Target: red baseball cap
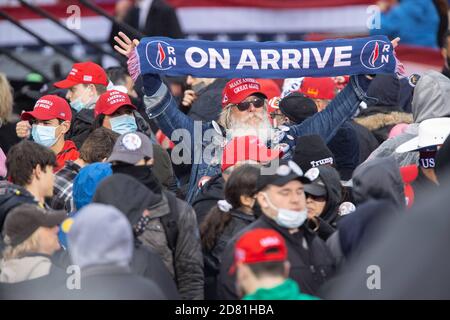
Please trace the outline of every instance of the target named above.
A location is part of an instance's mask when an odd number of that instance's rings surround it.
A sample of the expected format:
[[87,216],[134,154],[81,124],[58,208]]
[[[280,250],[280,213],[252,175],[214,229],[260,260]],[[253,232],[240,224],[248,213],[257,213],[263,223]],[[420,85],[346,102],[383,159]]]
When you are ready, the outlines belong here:
[[38,100],[34,106],[33,111],[29,112],[25,112],[21,114],[21,120],[29,120],[33,119],[42,120],[60,119],[66,121],[71,121],[72,113],[68,102],[64,99],[56,95],[45,95]]
[[88,62],[75,63],[72,68],[67,78],[61,81],[54,83],[54,86],[58,88],[68,89],[78,84],[100,84],[106,86],[108,85],[108,79],[105,70],[100,66],[92,62],[88,61]]
[[234,166],[237,163],[242,161],[251,160],[258,162],[269,162],[281,156],[281,151],[269,149],[265,144],[259,141],[258,137],[254,136],[240,136],[232,139],[226,146],[223,152],[222,157],[222,166],[221,168],[223,172],[230,167]]
[[96,117],[101,114],[110,115],[120,108],[124,106],[128,106],[136,110],[137,109],[132,103],[128,95],[122,92],[115,90],[109,90],[102,94],[99,98],[95,106],[94,113]]
[[241,102],[246,98],[253,94],[258,93],[267,96],[261,91],[261,86],[257,80],[252,78],[236,78],[231,80],[226,84],[222,94],[222,106],[224,107],[229,104],[237,104]]
[[277,96],[281,96],[281,90],[277,83],[274,80],[270,79],[256,79],[256,81],[260,84],[261,92],[268,98],[266,99],[270,99]]
[[285,241],[283,237],[279,233],[272,229],[260,229],[262,228],[249,231],[243,234],[236,243],[234,254],[234,263],[229,271],[230,275],[234,273],[238,264],[241,263],[249,264],[253,263],[270,262],[275,262],[277,261],[282,262],[287,260],[288,253]]
[[312,99],[323,99],[332,100],[336,95],[336,85],[333,79],[328,77],[326,78],[310,78],[308,77],[303,80],[301,87],[300,92]]

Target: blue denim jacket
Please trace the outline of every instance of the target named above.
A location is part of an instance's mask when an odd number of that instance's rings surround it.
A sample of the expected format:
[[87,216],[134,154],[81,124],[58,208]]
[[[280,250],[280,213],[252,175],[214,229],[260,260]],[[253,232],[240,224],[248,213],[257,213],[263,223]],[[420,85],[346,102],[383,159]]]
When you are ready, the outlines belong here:
[[[146,113],[150,119],[155,119],[161,131],[177,145],[172,152],[172,159],[177,152],[176,148],[180,145],[184,152],[183,156],[193,162],[186,201],[191,203],[199,192],[198,181],[205,176],[213,176],[221,173],[220,162],[222,149],[225,144],[223,135],[217,124],[212,122],[195,121],[179,110],[175,100],[166,86],[160,79],[158,75],[143,75],[144,92],[145,94],[144,101]],[[292,150],[295,146],[296,136],[318,134],[327,142],[332,139],[341,125],[355,114],[362,101],[368,104],[376,100],[366,96],[365,92],[370,82],[363,76],[351,77],[350,84],[341,92],[335,98],[324,111],[316,114],[300,124],[290,126],[285,132],[280,132],[279,139],[274,143],[282,143],[285,147],[285,158],[290,158]],[[180,133],[189,137],[204,137],[200,138],[178,140]],[[176,132],[172,135],[176,129],[182,129]]]

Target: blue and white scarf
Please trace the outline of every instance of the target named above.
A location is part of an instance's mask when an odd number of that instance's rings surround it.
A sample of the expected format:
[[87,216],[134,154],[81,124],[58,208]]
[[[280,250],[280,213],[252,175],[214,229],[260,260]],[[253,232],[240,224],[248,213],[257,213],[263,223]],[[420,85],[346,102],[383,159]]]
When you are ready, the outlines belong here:
[[376,36],[367,38],[328,40],[317,42],[294,41],[282,42],[220,41],[193,40],[173,39],[161,37],[143,38],[139,45],[131,55],[128,62],[131,75],[135,79],[138,75],[147,73],[174,76],[191,75],[195,77],[216,78],[239,78],[243,77],[264,78],[282,78],[315,77],[363,74],[402,73],[402,67],[395,56],[392,44],[386,36]]

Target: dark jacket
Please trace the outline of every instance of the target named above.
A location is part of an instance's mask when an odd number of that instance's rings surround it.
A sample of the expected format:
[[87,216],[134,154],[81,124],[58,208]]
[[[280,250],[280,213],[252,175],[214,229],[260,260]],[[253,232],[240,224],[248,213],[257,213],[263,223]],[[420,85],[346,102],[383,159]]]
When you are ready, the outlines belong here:
[[319,228],[317,231],[318,236],[324,241],[335,231],[338,221],[340,217],[338,213],[339,205],[341,204],[342,194],[342,190],[341,183],[338,172],[332,167],[322,166],[318,168],[320,172],[320,177],[325,185],[327,192],[327,198],[326,205],[322,213],[318,218],[319,224]]
[[368,90],[368,94],[373,97],[377,98],[378,102],[374,105],[362,110],[355,120],[356,122],[370,130],[374,135],[380,144],[384,142],[388,137],[390,131],[396,124],[403,123],[409,124],[413,122],[412,114],[405,113],[400,105],[401,101],[402,85],[399,79],[394,75],[378,75],[371,83]]
[[26,203],[37,203],[33,195],[24,188],[6,181],[0,181],[0,230],[3,230],[3,225],[7,215],[12,209],[21,204]]
[[205,299],[209,300],[212,299],[217,299],[217,276],[219,275],[220,267],[222,260],[222,255],[227,245],[231,239],[243,229],[256,220],[255,217],[233,209],[230,213],[232,218],[231,219],[223,231],[219,236],[214,247],[210,250],[203,249],[205,280]]
[[85,140],[93,130],[94,116],[94,109],[83,109],[77,112],[72,109],[71,108],[73,117],[72,118],[70,130],[66,134],[65,138],[74,142],[77,148],[80,149],[82,145]]
[[[157,36],[175,38],[183,38],[184,36],[179,23],[175,10],[164,0],[153,0],[151,6],[147,15],[145,26],[143,29],[139,30],[139,23],[140,8],[136,6],[130,9],[126,15],[123,22],[142,32],[147,37]],[[124,31],[118,25],[113,24],[109,39],[109,43],[113,46],[115,43],[114,38],[118,33],[120,31]],[[140,38],[139,36],[133,33],[126,32],[131,39],[136,38]]]
[[[448,183],[437,192],[426,193],[424,202],[416,205],[408,214],[392,218],[383,229],[378,240],[365,250],[359,259],[346,267],[348,271],[333,287],[326,297],[332,299],[369,299],[392,300],[396,299],[433,300],[445,300],[450,299],[450,275],[448,271],[450,267],[450,257],[448,252],[450,216],[447,211],[450,206],[450,198],[448,194]],[[368,290],[367,286],[368,278],[367,267],[375,264],[381,273],[381,290]],[[445,181],[450,181],[448,175]]]
[[254,222],[233,237],[229,242],[222,256],[222,262],[218,279],[218,294],[220,299],[238,299],[235,283],[235,275],[230,275],[229,270],[234,261],[234,246],[239,237],[247,231],[259,228],[264,228],[273,229],[281,234],[285,238],[288,251],[288,260],[291,266],[289,277],[297,282],[302,292],[314,295],[325,281],[332,276],[335,270],[335,263],[325,243],[317,236],[306,228],[301,227],[298,232],[294,234],[290,234],[288,230],[277,225],[276,222],[264,215],[263,215]]
[[[125,214],[135,229],[135,235],[144,248],[149,248],[158,254],[162,259],[169,272],[175,281],[182,299],[202,299],[204,282],[203,263],[199,233],[195,214],[192,208],[184,201],[176,199],[178,211],[176,225],[178,231],[174,253],[170,248],[166,231],[162,219],[171,213],[166,193],[156,194],[134,178],[128,175],[120,174],[114,174],[100,183],[92,202],[114,205]],[[146,221],[142,221],[143,210],[148,210],[150,215]],[[138,223],[140,227],[139,231],[136,230]]]
[[420,167],[419,166],[418,174],[417,178],[411,183],[411,185],[414,191],[414,203],[424,200],[424,196],[428,193],[428,191],[434,190],[436,192],[439,190],[440,186],[436,184],[425,176]]
[[340,175],[342,180],[348,180],[350,179],[354,169],[359,165],[360,155],[359,148],[359,144],[356,131],[350,123],[349,121],[346,121],[339,129],[334,137],[330,141],[327,145],[332,152],[334,156],[336,169],[337,169]]
[[356,132],[357,137],[359,146],[359,165],[366,160],[374,150],[378,148],[379,143],[374,135],[370,130],[363,126],[353,120],[348,122]]
[[196,212],[198,225],[200,225],[209,212],[217,203],[217,201],[224,199],[224,188],[225,182],[221,174],[213,177],[202,187],[200,192],[193,201],[192,206]]
[[214,82],[198,92],[198,98],[192,105],[189,110],[187,114],[189,116],[194,120],[209,121],[213,120],[217,121],[222,110],[222,92],[225,86],[229,79],[218,79],[214,81]]
[[0,147],[6,155],[11,147],[21,141],[21,140],[18,136],[17,138],[16,129],[16,123],[1,123],[1,120],[0,123]]
[[113,266],[93,266],[81,270],[80,289],[67,290],[66,288],[59,288],[56,292],[55,298],[71,300],[166,300],[167,298],[162,292],[155,282],[132,273],[128,268]]
[[371,199],[380,200],[384,199],[389,201],[397,207],[403,209],[406,203],[404,192],[404,185],[400,174],[400,170],[394,157],[389,157],[387,158],[379,158],[368,161],[359,166],[355,171],[352,179],[353,183],[353,198],[357,206]]
[[[15,259],[12,265],[3,265],[3,272],[10,273],[10,274],[14,273],[16,278],[26,278],[35,270],[42,267],[46,263],[51,264],[49,273],[40,277],[26,280],[18,281],[11,279],[7,282],[0,282],[0,299],[5,300],[20,300],[49,299],[48,293],[53,291],[57,288],[65,285],[68,275],[64,270],[53,264],[50,257],[42,254],[30,254],[19,259]],[[11,272],[7,270],[10,267],[15,269]],[[18,266],[22,263],[20,260],[24,261],[22,266]]]

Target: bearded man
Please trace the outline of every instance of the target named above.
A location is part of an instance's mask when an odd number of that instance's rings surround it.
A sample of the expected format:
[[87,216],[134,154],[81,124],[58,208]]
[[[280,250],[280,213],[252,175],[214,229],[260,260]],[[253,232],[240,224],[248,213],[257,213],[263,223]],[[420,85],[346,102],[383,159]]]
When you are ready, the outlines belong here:
[[[300,136],[317,134],[327,142],[331,140],[341,125],[355,114],[360,106],[367,106],[376,101],[365,94],[370,82],[369,78],[363,75],[351,77],[350,83],[330,103],[324,111],[318,113],[299,124],[286,127],[273,128],[270,123],[267,108],[267,98],[261,91],[260,85],[255,79],[247,78],[230,80],[225,87],[222,96],[222,104],[223,110],[218,122],[208,122],[194,121],[178,109],[177,103],[166,86],[161,80],[159,75],[151,74],[143,74],[144,101],[146,113],[150,119],[155,119],[163,133],[175,143],[184,145],[183,151],[189,150],[192,168],[186,200],[191,203],[200,190],[199,182],[205,178],[217,175],[221,171],[220,159],[226,142],[237,136],[256,136],[270,147],[280,149],[283,153],[283,159],[291,159],[291,151],[295,146],[296,138]],[[114,47],[118,52],[129,57],[140,41],[130,39],[121,31],[114,39],[119,44]],[[133,68],[133,62],[129,59],[129,67]],[[182,132],[189,132],[190,137],[186,137]]]

